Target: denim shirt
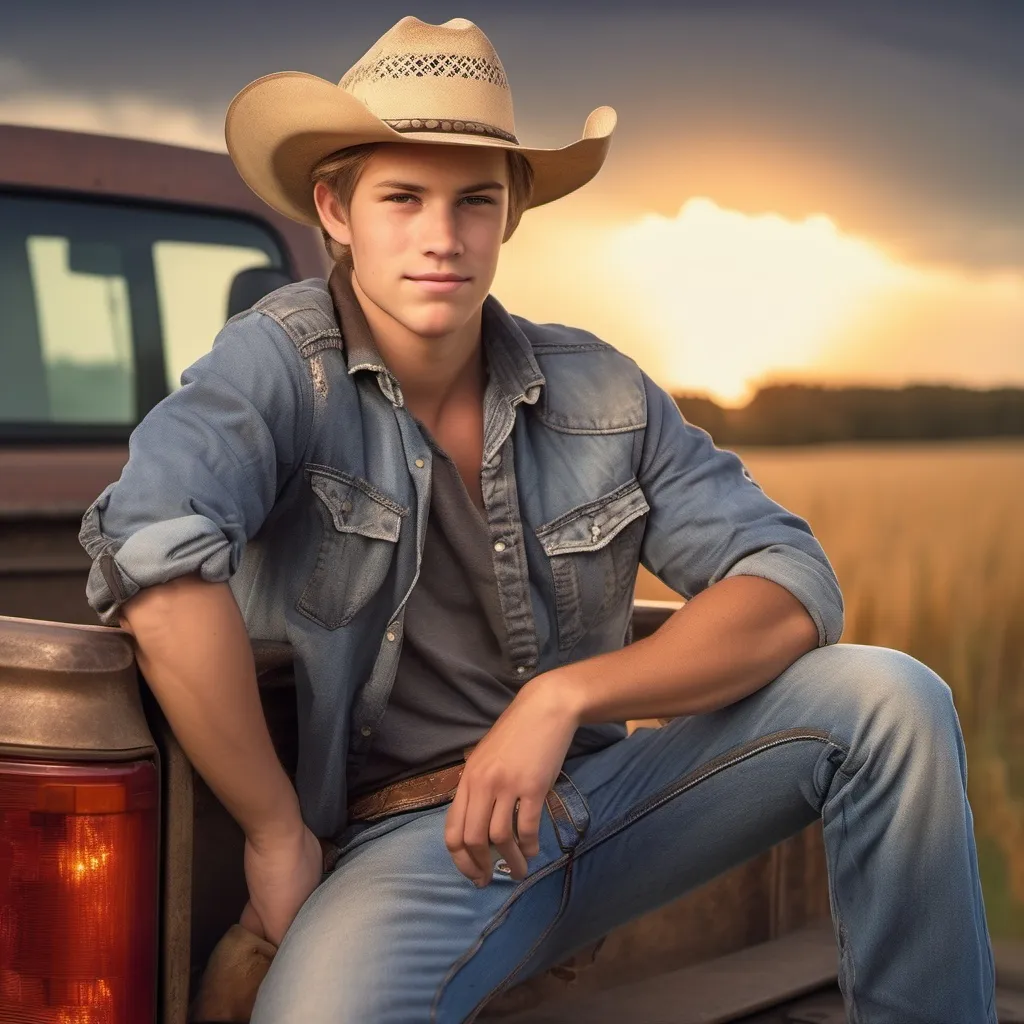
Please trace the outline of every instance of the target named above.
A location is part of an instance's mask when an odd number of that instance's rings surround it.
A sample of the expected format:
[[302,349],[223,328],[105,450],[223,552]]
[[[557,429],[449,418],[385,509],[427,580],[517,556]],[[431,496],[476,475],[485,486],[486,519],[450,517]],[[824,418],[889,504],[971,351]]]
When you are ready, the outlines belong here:
[[[385,709],[402,645],[404,608],[418,577],[428,509],[432,451],[404,404],[400,385],[371,343],[345,347],[325,281],[314,278],[278,289],[224,325],[209,352],[182,373],[182,387],[153,408],[130,436],[128,461],[118,481],[106,487],[83,516],[79,540],[92,559],[86,597],[104,624],[117,625],[120,605],[141,589],[196,571],[207,581],[229,581],[251,638],[287,641],[294,647],[300,753],[296,783],[304,819],[317,835],[336,835],[347,822],[345,777],[364,762]],[[715,447],[708,433],[684,420],[673,399],[624,354],[584,330],[512,316],[490,295],[483,304],[484,336],[491,373],[484,396],[484,436],[481,480],[500,602],[515,670],[523,681],[555,667],[622,647],[628,636],[638,562],[687,599],[729,575],[757,575],[781,584],[803,604],[817,625],[820,646],[839,641],[844,607],[834,571],[806,522],[767,497],[735,453]]]

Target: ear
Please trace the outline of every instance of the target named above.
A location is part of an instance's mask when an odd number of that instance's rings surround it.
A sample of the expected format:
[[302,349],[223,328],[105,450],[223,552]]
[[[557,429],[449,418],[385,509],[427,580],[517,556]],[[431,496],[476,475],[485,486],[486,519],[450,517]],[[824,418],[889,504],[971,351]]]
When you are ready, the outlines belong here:
[[351,233],[348,223],[348,219],[336,194],[325,182],[320,181],[314,185],[314,200],[322,226],[336,242],[347,246],[351,246]]

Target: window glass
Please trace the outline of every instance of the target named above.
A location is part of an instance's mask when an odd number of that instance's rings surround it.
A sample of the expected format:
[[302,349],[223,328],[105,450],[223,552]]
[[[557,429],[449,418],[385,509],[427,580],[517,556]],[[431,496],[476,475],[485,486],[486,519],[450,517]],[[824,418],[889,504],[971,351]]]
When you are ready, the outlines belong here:
[[[21,412],[24,418],[37,421],[94,423],[101,422],[132,423],[135,407],[134,369],[127,283],[121,274],[104,275],[74,272],[69,265],[69,239],[60,237],[28,236],[26,243],[38,325],[38,334],[43,385]],[[108,246],[108,257],[116,260],[117,250]]]
[[270,256],[264,251],[256,248],[204,242],[178,241],[157,241],[153,252],[162,329],[168,391],[179,388],[181,372],[209,350],[214,337],[225,321],[231,282],[240,271],[270,264]]
[[288,270],[275,236],[257,221],[239,217],[97,199],[81,200],[34,194],[0,194],[0,431],[25,435],[90,436],[128,430],[179,383],[181,371],[207,351],[227,317],[228,294],[236,273],[256,266]]

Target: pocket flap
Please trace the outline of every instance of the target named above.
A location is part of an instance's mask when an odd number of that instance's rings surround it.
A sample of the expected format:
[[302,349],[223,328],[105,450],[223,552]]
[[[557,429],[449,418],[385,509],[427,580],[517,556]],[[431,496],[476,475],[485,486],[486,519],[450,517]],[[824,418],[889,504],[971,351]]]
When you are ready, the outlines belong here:
[[594,551],[606,545],[628,524],[650,510],[638,481],[634,478],[615,490],[592,501],[574,508],[548,523],[537,528],[535,532],[548,556],[570,553]]
[[357,533],[366,537],[394,542],[398,542],[402,518],[409,511],[377,490],[369,482],[339,471],[307,470],[313,490],[329,511],[336,529],[340,532]]

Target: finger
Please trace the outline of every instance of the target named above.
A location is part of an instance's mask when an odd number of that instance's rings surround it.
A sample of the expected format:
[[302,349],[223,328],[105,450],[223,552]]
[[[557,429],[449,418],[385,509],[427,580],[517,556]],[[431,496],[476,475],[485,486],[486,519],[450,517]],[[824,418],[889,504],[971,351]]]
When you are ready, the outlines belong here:
[[518,812],[516,816],[516,823],[519,839],[519,848],[526,857],[533,857],[540,853],[539,833],[542,810],[544,802],[542,798],[524,796],[520,798]]
[[525,878],[528,870],[526,859],[515,840],[513,832],[513,818],[515,799],[510,796],[496,800],[490,823],[490,839],[507,863],[512,877],[519,881]]
[[468,786],[461,778],[455,794],[447,813],[444,836],[446,846],[457,868],[471,880],[475,881],[477,876],[476,870],[472,860],[464,846],[465,819],[468,797]]
[[464,847],[475,867],[474,875],[479,884],[486,885],[491,878],[493,867],[490,849],[490,826],[494,808],[495,798],[489,787],[478,782],[476,786],[469,789],[464,832]]
[[460,779],[451,803],[444,817],[444,846],[452,857],[460,871],[467,873],[462,863],[466,858],[463,848],[462,839],[466,824],[466,796],[468,792]]

